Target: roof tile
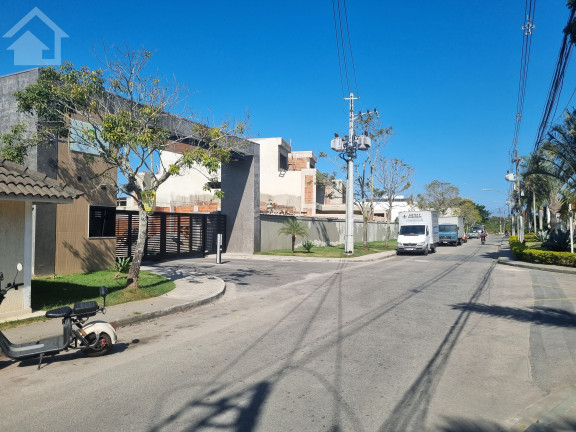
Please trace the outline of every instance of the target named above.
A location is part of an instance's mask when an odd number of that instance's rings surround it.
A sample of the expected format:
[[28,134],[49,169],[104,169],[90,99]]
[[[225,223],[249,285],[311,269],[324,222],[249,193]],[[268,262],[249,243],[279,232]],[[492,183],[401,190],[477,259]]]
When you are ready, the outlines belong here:
[[84,193],[50,178],[45,175],[18,164],[10,162],[0,156],[0,196],[9,196],[34,199],[52,199],[56,200],[67,199],[75,199]]

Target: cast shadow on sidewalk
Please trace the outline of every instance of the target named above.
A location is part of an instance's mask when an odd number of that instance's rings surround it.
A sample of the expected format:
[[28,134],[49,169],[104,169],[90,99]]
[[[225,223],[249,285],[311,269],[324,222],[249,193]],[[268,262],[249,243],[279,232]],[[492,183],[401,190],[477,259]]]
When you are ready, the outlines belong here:
[[516,308],[493,305],[460,303],[451,306],[454,309],[472,312],[522,322],[532,323],[541,325],[571,328],[576,328],[576,314],[567,310],[538,306],[534,306],[528,309]]

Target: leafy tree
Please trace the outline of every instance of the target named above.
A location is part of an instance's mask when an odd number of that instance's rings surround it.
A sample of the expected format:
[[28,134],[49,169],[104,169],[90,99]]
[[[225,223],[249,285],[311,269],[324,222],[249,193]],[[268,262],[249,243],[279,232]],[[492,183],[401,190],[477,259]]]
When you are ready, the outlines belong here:
[[459,195],[459,188],[447,182],[441,182],[437,180],[434,180],[425,186],[425,194],[418,194],[417,197],[419,208],[426,210],[437,210],[441,216],[446,215],[448,211],[457,207],[461,199]]
[[308,230],[301,222],[294,218],[289,218],[283,222],[283,226],[277,232],[282,235],[287,235],[291,236],[291,250],[293,254],[295,251],[295,244],[297,236],[303,237],[307,237],[309,235]]
[[[182,167],[203,168],[214,175],[222,162],[228,161],[232,150],[239,140],[235,137],[243,134],[246,124],[239,123],[233,127],[228,122],[216,127],[209,127],[192,121],[192,116],[171,114],[183,106],[183,92],[178,85],[169,83],[157,76],[147,75],[144,70],[149,64],[152,54],[143,48],[138,50],[116,49],[111,57],[106,56],[102,61],[104,65],[102,69],[92,70],[84,66],[77,68],[67,62],[58,69],[50,68],[43,69],[37,82],[15,94],[20,111],[37,114],[41,120],[39,133],[41,138],[54,142],[72,133],[108,166],[100,174],[105,182],[115,182],[116,176],[108,173],[118,171],[120,181],[114,184],[121,193],[134,196],[139,207],[139,234],[128,276],[128,287],[138,287],[138,277],[146,240],[148,217],[143,197],[154,194],[160,185],[173,175],[178,175]],[[169,166],[158,167],[162,162],[159,155],[167,146],[177,142],[191,145],[178,159]],[[143,172],[151,173],[151,185],[146,185],[140,179]],[[86,153],[86,162],[93,163],[97,158]]]
[[[387,159],[381,157],[377,159],[375,168],[376,178],[381,188],[381,195],[386,198],[388,204],[387,213],[387,218],[388,222],[392,222],[392,209],[395,198],[411,187],[411,179],[414,171],[412,167],[397,158]],[[390,225],[388,225],[385,243],[387,248],[391,232]]]
[[11,127],[10,132],[1,136],[0,140],[2,143],[0,146],[0,156],[8,160],[22,165],[25,163],[25,159],[28,153],[28,149],[32,146],[36,144],[36,140],[33,138],[25,138],[26,125],[19,124]]
[[490,217],[490,211],[486,209],[486,207],[485,206],[480,204],[474,203],[475,206],[480,216],[480,221],[482,222],[486,222]]
[[459,201],[456,213],[460,216],[463,216],[465,220],[465,229],[467,233],[472,225],[481,222],[482,218],[479,211],[477,206],[470,198],[464,198]]

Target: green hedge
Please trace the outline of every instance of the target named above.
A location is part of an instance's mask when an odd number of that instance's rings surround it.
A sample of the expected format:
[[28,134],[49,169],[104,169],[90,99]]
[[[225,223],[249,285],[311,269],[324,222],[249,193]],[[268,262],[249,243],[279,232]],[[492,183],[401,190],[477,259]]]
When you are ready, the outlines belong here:
[[513,254],[516,259],[527,262],[544,264],[565,266],[572,267],[576,267],[576,253],[564,252],[542,251],[528,248],[523,243],[519,242],[516,236],[509,236],[509,242]]

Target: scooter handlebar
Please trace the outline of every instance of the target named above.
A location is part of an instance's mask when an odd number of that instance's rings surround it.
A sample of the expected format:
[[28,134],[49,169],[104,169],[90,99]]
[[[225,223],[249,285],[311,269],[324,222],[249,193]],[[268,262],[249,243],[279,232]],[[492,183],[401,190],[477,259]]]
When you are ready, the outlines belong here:
[[6,289],[1,290],[6,292],[11,289],[16,289],[17,291],[18,287],[19,287],[24,285],[23,281],[22,283],[9,283],[6,288]]

